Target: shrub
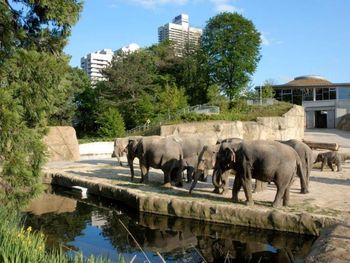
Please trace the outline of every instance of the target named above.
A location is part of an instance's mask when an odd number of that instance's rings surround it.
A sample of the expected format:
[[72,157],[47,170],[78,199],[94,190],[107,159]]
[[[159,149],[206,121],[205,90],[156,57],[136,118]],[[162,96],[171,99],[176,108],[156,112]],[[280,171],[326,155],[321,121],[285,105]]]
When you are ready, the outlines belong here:
[[120,137],[124,136],[125,132],[125,126],[124,121],[120,113],[116,109],[112,108],[108,108],[102,112],[97,118],[97,122],[99,126],[98,132],[99,136],[104,137],[109,137],[111,138]]
[[0,262],[33,262],[40,263],[55,262],[59,263],[80,262],[78,263],[87,262],[92,263],[97,262],[102,263],[111,261],[104,258],[96,258],[91,257],[86,260],[84,259],[82,254],[78,253],[71,257],[67,257],[62,249],[48,250],[45,243],[46,239],[42,233],[33,231],[31,227],[24,228],[21,223],[21,218],[18,213],[8,210],[4,208],[0,208]]

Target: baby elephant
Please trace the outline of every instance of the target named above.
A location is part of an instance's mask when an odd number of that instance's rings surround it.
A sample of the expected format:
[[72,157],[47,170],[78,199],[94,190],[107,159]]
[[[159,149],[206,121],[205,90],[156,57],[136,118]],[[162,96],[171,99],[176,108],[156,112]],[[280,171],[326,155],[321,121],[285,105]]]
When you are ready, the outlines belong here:
[[322,162],[321,167],[321,171],[323,171],[324,166],[327,162],[327,164],[333,172],[334,170],[333,165],[334,163],[337,167],[337,171],[341,171],[341,163],[345,162],[346,160],[350,160],[350,156],[349,154],[341,153],[333,151],[328,151],[330,152],[319,153],[314,163],[321,162]]

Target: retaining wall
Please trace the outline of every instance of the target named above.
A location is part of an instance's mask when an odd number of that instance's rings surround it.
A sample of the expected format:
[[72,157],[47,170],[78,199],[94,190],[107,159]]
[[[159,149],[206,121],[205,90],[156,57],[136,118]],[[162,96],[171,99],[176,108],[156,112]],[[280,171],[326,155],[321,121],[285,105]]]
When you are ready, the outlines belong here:
[[231,203],[220,203],[202,199],[192,199],[192,198],[148,192],[132,188],[116,186],[105,182],[96,182],[96,180],[89,179],[74,175],[57,173],[46,173],[45,182],[71,188],[74,185],[88,188],[88,192],[94,194],[120,201],[130,206],[139,211],[170,216],[197,219],[205,221],[266,229],[299,233],[315,235],[319,235],[321,229],[339,222],[340,220],[330,217],[305,213],[288,213],[277,209],[252,207],[241,205],[234,205]]
[[258,117],[256,121],[251,121],[247,122],[237,121],[232,122],[228,121],[213,121],[193,123],[187,123],[161,126],[160,131],[160,135],[164,136],[176,134],[189,133],[200,133],[207,134],[210,136],[215,136],[219,139],[230,138],[234,137],[251,140],[260,139],[281,140],[296,139],[301,140],[304,136],[304,110],[302,106],[294,105],[290,110],[281,117]]

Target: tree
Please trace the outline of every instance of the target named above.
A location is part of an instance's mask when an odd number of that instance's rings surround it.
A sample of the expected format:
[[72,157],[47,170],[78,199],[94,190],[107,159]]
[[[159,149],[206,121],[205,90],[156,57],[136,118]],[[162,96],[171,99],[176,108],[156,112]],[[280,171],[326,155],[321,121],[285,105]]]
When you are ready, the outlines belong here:
[[209,69],[209,75],[212,81],[220,86],[223,93],[231,100],[235,98],[250,80],[251,76],[254,72],[260,59],[260,45],[261,43],[260,34],[255,28],[252,22],[246,19],[242,16],[236,13],[232,13],[224,12],[210,19],[205,28],[201,40],[201,47],[205,55]]
[[274,98],[275,94],[275,89],[274,91],[273,85],[275,85],[275,82],[272,80],[266,80],[263,85],[262,92],[262,98]]
[[157,113],[162,114],[166,113],[170,113],[172,114],[181,109],[185,108],[187,105],[187,97],[186,97],[184,89],[178,88],[177,88],[175,84],[171,85],[167,85],[164,89],[157,92],[156,96],[157,98],[156,103],[158,110],[157,108]]
[[68,88],[62,84],[69,68],[68,59],[63,53],[63,48],[67,41],[71,27],[77,20],[82,6],[81,1],[71,0],[64,1],[54,0],[30,1],[24,0],[18,0],[14,1],[2,0],[0,4],[0,135],[0,204],[10,204],[18,206],[24,203],[28,198],[39,192],[41,183],[41,168],[45,160],[45,152],[46,148],[42,141],[49,118],[57,112],[60,105],[66,100]]
[[[65,125],[72,126],[74,120],[77,115],[78,107],[78,101],[82,93],[91,88],[91,84],[87,74],[82,70],[78,68],[73,68],[69,67],[66,73],[58,86],[60,91],[55,93],[56,97],[56,102],[54,106],[55,112],[49,116],[49,125]],[[84,115],[88,114],[86,111]],[[91,117],[90,115],[85,117]]]
[[124,136],[125,130],[124,120],[123,119],[119,112],[114,108],[109,107],[102,111],[97,118],[97,122],[99,126],[98,130],[98,134],[103,137],[107,137],[111,138],[120,137]]

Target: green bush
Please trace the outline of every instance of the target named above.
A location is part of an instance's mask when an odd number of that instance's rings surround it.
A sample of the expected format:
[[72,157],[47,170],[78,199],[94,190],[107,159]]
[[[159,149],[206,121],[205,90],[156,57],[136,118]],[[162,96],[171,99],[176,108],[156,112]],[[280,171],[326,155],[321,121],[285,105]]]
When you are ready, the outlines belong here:
[[33,231],[31,227],[24,228],[22,225],[21,218],[19,214],[10,210],[6,210],[5,208],[0,208],[0,262],[25,262],[46,263],[55,262],[60,263],[79,262],[88,262],[92,263],[97,262],[102,263],[107,262],[111,262],[110,260],[103,258],[99,258],[95,259],[94,257],[84,258],[82,253],[78,253],[71,257],[67,257],[62,249],[52,250],[48,250],[45,243],[47,238],[40,232]]
[[121,115],[116,108],[109,108],[105,110],[97,117],[97,122],[99,126],[98,133],[99,136],[104,137],[109,137],[111,138],[120,137],[124,136],[125,132],[125,126],[124,121]]

